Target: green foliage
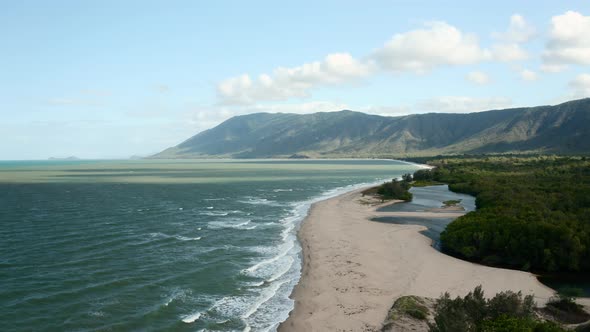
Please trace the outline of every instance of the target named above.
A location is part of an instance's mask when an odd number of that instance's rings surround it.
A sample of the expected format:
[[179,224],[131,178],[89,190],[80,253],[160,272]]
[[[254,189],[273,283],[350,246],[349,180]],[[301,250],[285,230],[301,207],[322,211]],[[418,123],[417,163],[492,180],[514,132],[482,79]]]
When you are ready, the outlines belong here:
[[[429,311],[427,307],[421,303],[420,298],[413,296],[405,296],[399,298],[394,304],[394,309],[397,309],[397,312],[408,315],[412,317],[420,320],[424,320],[427,318]],[[395,316],[391,318],[395,321]]]
[[447,253],[478,262],[527,270],[544,271],[590,271],[590,161],[574,157],[534,156],[522,157],[508,156],[482,157],[438,158],[429,163],[437,166],[432,172],[434,180],[449,183],[450,190],[476,196],[477,210],[459,218],[452,222],[441,235],[442,249]]
[[506,332],[511,331],[552,332],[565,331],[557,325],[552,323],[536,321],[533,314],[534,304],[532,296],[523,297],[520,292],[516,293],[509,291],[498,293],[492,299],[486,300],[480,285],[479,286],[463,298],[459,297],[452,299],[447,292],[437,300],[434,323],[430,325],[430,332],[453,332],[457,331],[472,332]]
[[412,201],[412,195],[409,191],[411,186],[409,181],[403,181],[405,180],[400,181],[394,178],[391,182],[387,182],[378,187],[377,192],[383,199],[398,199],[406,201]]
[[460,203],[462,201],[460,200],[446,200],[448,201],[443,201],[443,204],[446,206],[454,206]]
[[433,181],[434,179],[434,174],[432,170],[428,169],[422,169],[415,172],[414,172],[413,176],[413,180],[418,181]]
[[536,321],[530,318],[524,318],[512,317],[505,315],[499,317],[491,320],[486,320],[482,323],[479,331],[486,332],[512,332],[516,331],[523,332],[561,332],[565,330],[553,322],[544,322]]
[[573,324],[581,323],[590,320],[590,315],[584,310],[582,306],[576,303],[573,297],[567,296],[562,294],[558,294],[560,295],[551,298],[548,302],[544,310],[549,313],[551,316],[555,317],[561,321],[566,323]]

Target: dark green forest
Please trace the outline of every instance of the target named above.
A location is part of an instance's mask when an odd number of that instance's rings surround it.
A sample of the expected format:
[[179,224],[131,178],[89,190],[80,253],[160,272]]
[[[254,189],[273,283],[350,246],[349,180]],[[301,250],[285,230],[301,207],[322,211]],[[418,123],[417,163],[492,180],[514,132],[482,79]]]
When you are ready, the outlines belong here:
[[516,293],[509,291],[498,293],[493,298],[485,299],[483,289],[479,285],[473,292],[469,292],[465,297],[452,299],[447,292],[436,301],[434,323],[430,324],[429,332],[454,332],[458,331],[473,332],[512,331],[533,332],[556,332],[567,331],[554,322],[540,321],[535,314],[535,305],[532,294],[523,297],[520,292]]
[[490,156],[468,157],[440,157],[428,159],[427,163],[437,167],[430,171],[417,171],[413,180],[424,181],[436,181],[448,183],[451,191],[475,195],[477,210],[455,220],[441,234],[442,250],[452,255],[489,265],[536,271],[590,271],[590,160],[583,157],[533,156]]

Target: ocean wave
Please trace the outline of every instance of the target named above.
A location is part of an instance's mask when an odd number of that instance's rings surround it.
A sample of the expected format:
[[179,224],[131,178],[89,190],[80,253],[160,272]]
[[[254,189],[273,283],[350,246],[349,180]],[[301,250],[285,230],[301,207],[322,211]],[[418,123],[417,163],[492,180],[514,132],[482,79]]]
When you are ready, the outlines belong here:
[[245,227],[250,224],[252,220],[251,219],[235,218],[228,218],[228,219],[209,221],[206,228],[213,229],[242,229],[247,230],[256,228],[256,224],[252,227]]
[[272,282],[278,279],[290,271],[292,266],[294,262],[295,261],[293,257],[288,257],[287,262],[284,266],[283,269],[279,270],[269,278],[266,282]]
[[273,192],[291,192],[294,190],[292,189],[274,189]]
[[288,279],[283,281],[274,283],[264,291],[262,293],[256,300],[252,306],[241,316],[243,319],[247,319],[259,309],[261,305],[265,303],[271,299],[277,292],[281,286],[288,282]]
[[173,302],[178,299],[184,299],[192,292],[189,290],[185,290],[177,288],[176,288],[172,290],[172,292],[166,298],[162,304],[163,308],[168,306]]
[[280,253],[275,256],[268,259],[262,261],[242,271],[244,273],[251,273],[255,272],[264,266],[272,263],[275,262],[288,254],[291,249],[293,249],[295,245],[294,241],[290,241],[292,242],[287,243],[285,247],[287,247],[280,252]]
[[211,216],[225,216],[229,215],[229,212],[219,211],[215,212],[211,211],[212,212],[206,211],[204,211],[199,213],[200,215]]
[[241,200],[238,202],[242,203],[256,205],[279,206],[283,206],[283,205],[275,201],[266,199],[267,198],[253,197],[247,197],[246,196],[247,200]]
[[184,323],[188,323],[189,324],[194,322],[200,318],[203,313],[204,312],[196,312],[194,313],[184,317],[182,320]]
[[194,241],[201,240],[202,237],[188,237],[180,235],[171,235],[159,232],[155,232],[157,233],[152,233],[148,234],[152,237],[165,238],[174,238],[181,241]]
[[211,216],[227,216],[231,214],[234,215],[240,215],[244,213],[243,211],[239,210],[217,210],[213,211],[203,211],[199,212],[200,215]]

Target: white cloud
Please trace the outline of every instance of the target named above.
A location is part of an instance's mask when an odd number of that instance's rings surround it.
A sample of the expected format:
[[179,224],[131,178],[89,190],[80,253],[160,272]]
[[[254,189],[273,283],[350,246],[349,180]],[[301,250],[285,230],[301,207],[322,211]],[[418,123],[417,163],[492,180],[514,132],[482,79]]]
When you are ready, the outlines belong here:
[[[535,28],[520,15],[516,14],[510,18],[510,24],[505,32],[492,34],[499,41],[489,49],[481,47],[475,34],[466,33],[448,23],[440,21],[428,22],[421,28],[396,34],[381,47],[362,58],[355,58],[347,53],[331,53],[322,60],[304,64],[296,67],[278,67],[268,74],[262,74],[257,77],[245,74],[223,80],[217,86],[219,105],[252,105],[260,102],[283,101],[295,98],[309,98],[313,88],[324,86],[355,82],[371,75],[382,72],[398,73],[405,72],[424,74],[439,67],[468,65],[486,61],[513,62],[528,59],[528,53],[518,44],[529,40],[535,35]],[[485,84],[490,81],[484,73],[473,73],[468,75],[467,79],[478,84]]]
[[195,133],[207,129],[211,128],[232,117],[240,115],[263,112],[276,113],[291,113],[306,114],[320,112],[327,112],[340,111],[346,109],[350,109],[348,105],[343,103],[327,101],[313,101],[302,103],[287,103],[247,105],[233,105],[235,106],[219,105],[211,107],[196,106],[190,111],[185,113],[183,122],[189,124],[193,129]]
[[522,69],[519,73],[520,78],[525,81],[535,81],[539,78],[537,73],[533,71],[526,69]]
[[585,98],[590,97],[590,74],[580,74],[573,79],[569,82],[569,86],[572,92],[570,97],[574,99]]
[[520,61],[528,59],[528,55],[526,51],[520,47],[521,46],[515,43],[509,44],[495,44],[492,49],[493,58],[498,61],[505,62]]
[[370,65],[360,62],[347,53],[334,53],[326,56],[323,61],[318,61],[291,68],[280,67],[274,70],[272,75],[263,74],[254,80],[247,74],[227,79],[218,84],[217,91],[222,104],[251,104],[261,101],[273,101],[284,100],[294,97],[307,97],[311,88],[321,85],[337,84],[355,81],[369,75],[371,71]]
[[466,79],[471,82],[479,85],[483,85],[487,84],[491,81],[490,80],[489,76],[485,73],[480,71],[472,71],[466,75]]
[[510,21],[509,26],[505,32],[499,33],[493,33],[491,36],[505,43],[523,43],[527,42],[533,38],[536,34],[536,30],[534,26],[527,22],[524,17],[518,14],[515,14],[510,17]]
[[556,73],[564,71],[567,67],[567,65],[547,64],[542,64],[540,68],[541,70],[542,71],[546,73]]
[[512,102],[510,98],[502,97],[490,97],[478,98],[462,96],[443,96],[441,97],[436,97],[424,100],[418,103],[415,107],[419,112],[455,113],[466,113],[505,108],[512,106]]
[[386,116],[400,116],[414,114],[420,114],[433,112],[440,113],[467,113],[507,108],[513,106],[511,99],[504,97],[486,97],[450,96],[441,96],[422,100],[410,105],[388,106],[369,106],[352,109],[361,112]]
[[331,102],[327,101],[311,101],[313,102],[282,104],[260,105],[254,105],[243,110],[242,112],[248,113],[259,112],[284,113],[291,113],[306,114],[320,112],[328,112],[339,111],[347,109],[350,109],[348,105],[344,103]]
[[569,11],[564,14],[552,17],[550,27],[549,40],[542,55],[546,71],[560,71],[565,69],[567,65],[575,64],[586,65],[590,65],[590,16],[586,16],[574,11]]
[[429,22],[424,28],[394,35],[382,48],[375,50],[371,57],[383,70],[394,72],[402,72],[407,71],[419,73],[425,73],[437,67],[447,65],[459,65],[472,64],[490,58],[490,52],[480,48],[476,35],[464,33],[455,27],[444,22]]

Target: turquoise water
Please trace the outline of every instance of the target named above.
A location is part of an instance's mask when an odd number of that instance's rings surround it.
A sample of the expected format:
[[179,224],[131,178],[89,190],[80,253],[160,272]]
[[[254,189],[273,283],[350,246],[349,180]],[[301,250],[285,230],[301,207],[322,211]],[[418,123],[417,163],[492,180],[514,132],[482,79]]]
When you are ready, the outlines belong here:
[[298,280],[301,266],[300,247],[296,240],[296,230],[312,202],[355,188],[363,184],[379,182],[416,170],[415,166],[394,161],[376,160],[349,160],[333,161],[286,160],[282,161],[190,161],[0,162],[0,330],[5,331],[196,331],[275,330],[294,305],[288,297]]

